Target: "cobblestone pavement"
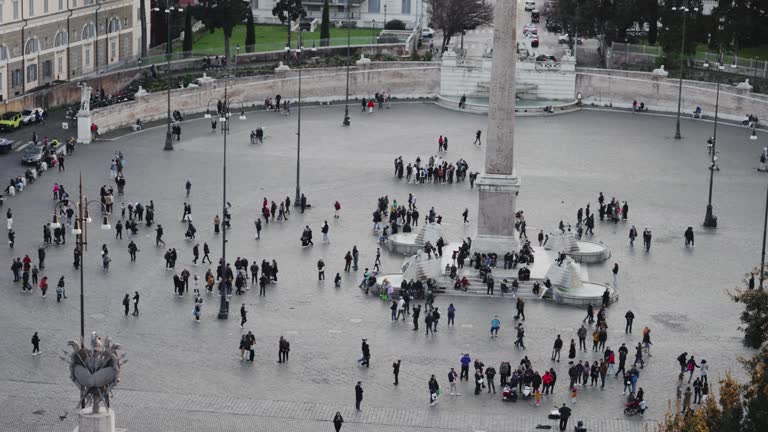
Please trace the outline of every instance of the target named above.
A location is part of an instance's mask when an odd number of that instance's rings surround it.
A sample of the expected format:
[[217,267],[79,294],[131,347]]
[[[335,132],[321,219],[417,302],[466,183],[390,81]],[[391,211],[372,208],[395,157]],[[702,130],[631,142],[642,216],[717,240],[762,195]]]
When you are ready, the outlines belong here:
[[[570,339],[583,318],[584,310],[530,301],[526,309],[527,352],[513,348],[514,301],[479,297],[443,297],[435,303],[443,310],[453,301],[458,309],[455,329],[441,322],[438,334],[427,338],[404,323],[390,323],[388,306],[356,289],[360,273],[344,274],[342,288],[333,289],[332,276],[343,268],[343,256],[355,243],[361,251],[361,266],[372,266],[376,245],[369,218],[377,197],[386,194],[405,203],[409,191],[416,194],[421,210],[434,206],[443,217],[450,241],[475,234],[473,227],[461,224],[460,213],[469,206],[472,221],[478,195],[466,185],[407,185],[392,178],[392,160],[400,154],[408,161],[434,154],[439,133],[450,137],[448,160],[464,157],[475,171],[483,159],[483,148],[472,147],[475,129],[484,128],[485,117],[459,114],[426,104],[406,104],[369,115],[353,113],[351,128],[340,127],[344,107],[305,109],[302,118],[302,188],[314,207],[302,215],[294,209],[288,222],[265,225],[261,240],[253,240],[252,222],[264,196],[276,201],[295,192],[295,118],[268,113],[250,115],[247,122],[233,122],[229,143],[229,200],[233,206],[233,228],[226,257],[248,256],[249,261],[277,258],[280,282],[269,287],[266,299],[251,291],[233,299],[233,313],[227,321],[216,320],[217,298],[206,296],[202,324],[192,322],[192,298],[172,295],[171,272],[163,269],[163,249],[154,247],[153,233],[142,227],[136,240],[140,250],[137,264],[128,263],[127,238],[118,241],[92,223],[86,256],[86,327],[119,340],[129,357],[114,397],[118,426],[130,430],[243,430],[313,430],[340,409],[355,430],[531,430],[535,424],[546,423],[546,407],[565,402],[567,366],[549,361],[551,343],[558,333]],[[676,357],[682,350],[708,360],[713,378],[730,368],[741,378],[735,358],[747,352],[739,341],[738,308],[724,294],[758,261],[765,181],[754,169],[763,141],[748,141],[748,130],[724,125],[717,133],[722,145],[713,201],[721,223],[715,232],[701,230],[708,182],[706,143],[712,124],[683,120],[684,141],[672,140],[674,120],[666,117],[582,111],[566,116],[518,119],[517,152],[523,184],[518,202],[532,226],[553,230],[560,219],[574,220],[577,208],[595,200],[598,191],[630,202],[629,223],[597,224],[595,238],[612,247],[611,261],[589,268],[590,280],[609,283],[612,262],[620,262],[619,301],[609,312],[609,346],[637,344],[642,326],[653,328],[654,354],[639,378],[650,405],[645,421],[661,419],[674,392]],[[211,221],[221,205],[221,135],[211,133],[207,121],[186,122],[175,152],[163,152],[164,129],[153,129],[116,141],[85,146],[67,160],[67,172],[50,172],[5,205],[13,209],[18,242],[13,251],[0,247],[0,263],[28,253],[35,259],[42,225],[51,218],[51,183],[62,182],[73,193],[81,170],[89,197],[96,197],[99,185],[109,184],[108,161],[117,149],[127,156],[125,201],[154,201],[167,244],[180,252],[178,271],[185,267],[202,277],[208,266],[191,267],[191,243],[183,239],[184,224],[180,223],[185,179],[192,178],[192,209],[200,243],[209,242],[214,260],[220,255],[221,238],[213,233]],[[0,350],[0,430],[72,430],[76,390],[68,380],[66,364],[58,357],[79,331],[78,274],[71,266],[72,235],[65,246],[49,246],[45,273],[54,283],[60,274],[66,276],[68,299],[57,305],[54,295],[22,294],[9,275],[0,279],[0,325],[6,349]],[[463,396],[427,407],[427,379],[434,373],[445,390],[448,368],[457,366],[462,351],[497,367],[504,359],[516,364],[527,354],[537,371],[554,366],[559,377],[555,395],[536,408],[528,401],[507,405],[496,395],[472,396],[469,384],[460,385]],[[642,430],[643,419],[623,417],[620,381],[610,378],[605,391],[581,387],[572,420],[585,419],[591,430]],[[240,302],[251,311],[245,328],[257,336],[256,364],[243,364],[237,351]],[[627,246],[629,224],[654,230],[654,243],[650,254]],[[122,317],[123,294],[137,290],[142,294],[140,318]],[[360,379],[365,389],[364,411],[359,417],[352,413],[354,383]],[[291,341],[290,363],[276,365],[277,340],[281,334]],[[372,368],[359,368],[360,337],[367,337],[372,346]],[[629,307],[637,314],[635,335],[622,334],[624,313]],[[301,249],[298,239],[305,224],[314,228],[316,246]],[[107,244],[114,259],[109,273],[100,270],[99,245]],[[265,144],[248,144],[248,131],[261,124],[267,129]],[[488,322],[495,313],[503,320],[499,339],[487,338]],[[687,226],[695,227],[697,248],[684,249],[681,236]],[[382,272],[396,271],[403,258],[383,253]],[[35,330],[41,333],[43,355],[32,357],[29,339]],[[315,264],[320,257],[326,261],[328,282],[316,282]],[[391,363],[402,358],[401,385],[392,386]],[[322,243],[319,231],[324,219],[331,225],[331,243]],[[342,202],[342,217],[334,221],[332,202]],[[598,360],[599,353],[585,352],[577,360]],[[10,159],[0,156],[0,171],[6,172]]]

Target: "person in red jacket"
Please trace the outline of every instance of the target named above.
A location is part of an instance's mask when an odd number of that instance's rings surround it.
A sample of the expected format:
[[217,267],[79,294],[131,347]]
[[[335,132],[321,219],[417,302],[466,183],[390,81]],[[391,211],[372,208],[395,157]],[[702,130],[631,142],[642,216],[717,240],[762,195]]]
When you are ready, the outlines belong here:
[[48,287],[47,276],[44,276],[41,280],[39,284],[39,288],[40,288],[42,293],[42,297],[45,297]]

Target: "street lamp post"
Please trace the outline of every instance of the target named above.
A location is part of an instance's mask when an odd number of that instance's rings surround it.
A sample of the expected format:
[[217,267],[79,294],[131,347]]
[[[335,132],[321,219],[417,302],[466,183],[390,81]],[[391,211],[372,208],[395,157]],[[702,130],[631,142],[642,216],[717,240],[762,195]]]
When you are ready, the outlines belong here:
[[374,45],[375,43],[375,26],[376,20],[374,19],[372,19],[372,34],[371,45]]
[[235,64],[236,66],[238,63],[238,62],[240,46],[241,45],[237,44],[236,47]]
[[717,84],[716,99],[713,136],[711,139],[712,146],[710,168],[710,175],[708,199],[708,203],[706,207],[706,212],[703,226],[709,228],[717,228],[717,218],[713,213],[712,201],[713,183],[714,172],[716,168],[716,159],[717,161],[716,152],[717,130],[718,118],[719,100],[720,80],[718,75]]
[[[84,263],[85,265],[84,253],[87,246],[87,224],[91,222],[88,206],[94,203],[98,203],[101,207],[103,213],[106,213],[104,204],[97,200],[88,201],[83,193],[82,172],[79,179],[78,212],[72,232],[76,237],[76,245],[80,252],[79,264],[80,282],[80,345],[85,346],[84,303]],[[54,229],[59,228],[65,229],[58,220],[57,215],[62,206],[68,206],[71,200],[62,200],[57,203],[54,209],[54,219],[50,226]],[[105,230],[110,230],[111,226],[109,224],[108,217],[104,214],[101,228]],[[85,408],[84,401],[80,408]]]
[[350,67],[351,45],[351,5],[349,2],[347,5],[347,49],[346,72],[346,80],[345,103],[345,109],[343,123],[344,126],[350,126],[349,107],[349,87]]
[[208,102],[205,118],[212,118],[210,104],[215,101],[217,105],[221,104],[221,112],[217,113],[223,134],[222,187],[222,242],[222,257],[220,262],[222,273],[222,281],[219,286],[220,294],[220,308],[217,317],[220,319],[228,319],[229,306],[229,302],[227,298],[227,285],[228,281],[226,275],[226,245],[228,204],[226,196],[227,190],[227,138],[230,128],[230,120],[231,114],[230,107],[232,103],[239,103],[241,108],[240,119],[246,120],[243,103],[238,99],[229,98],[227,82],[225,80],[224,99],[212,98]]
[[159,12],[163,10],[166,15],[167,27],[166,56],[166,63],[168,80],[167,99],[167,129],[164,150],[175,150],[172,143],[171,120],[171,87],[172,89],[171,65],[170,67],[172,51],[171,30],[171,13],[175,11],[182,12],[184,8],[176,7],[170,5],[170,0],[167,0],[167,5],[165,9],[162,9],[158,7],[153,8],[154,11]]
[[[686,31],[686,24],[688,13],[691,9],[684,7],[672,7],[671,11],[680,11],[683,15],[681,43],[680,62],[680,73],[678,95],[678,102],[676,120],[676,129],[674,139],[681,139],[680,126],[681,104],[684,63],[684,55]],[[698,8],[693,8],[694,13],[698,11]]]
[[301,205],[300,200],[301,200],[300,183],[300,160],[301,138],[301,101],[302,79],[302,51],[303,49],[302,34],[303,33],[299,32],[299,42],[298,47],[295,51],[298,64],[298,94],[297,117],[297,148],[296,171],[296,190],[294,204],[297,207]]
[[760,274],[759,283],[759,287],[762,291],[763,287],[765,270],[766,239],[766,233],[768,230],[768,189],[767,187],[765,209],[764,224],[761,259]]

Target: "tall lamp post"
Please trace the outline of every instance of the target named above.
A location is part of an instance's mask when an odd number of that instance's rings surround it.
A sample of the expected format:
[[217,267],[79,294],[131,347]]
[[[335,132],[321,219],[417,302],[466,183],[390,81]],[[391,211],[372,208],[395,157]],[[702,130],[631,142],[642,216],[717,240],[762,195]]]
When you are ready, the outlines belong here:
[[768,189],[767,187],[766,196],[765,212],[764,221],[764,225],[762,246],[761,263],[760,270],[759,287],[762,291],[763,287],[765,270],[766,239],[766,234],[768,230]]
[[[706,207],[706,212],[703,226],[709,228],[716,228],[718,218],[713,213],[712,198],[714,173],[716,168],[717,154],[716,148],[718,119],[719,101],[720,79],[718,74],[717,79],[716,101],[713,134],[709,141],[712,145],[710,167],[710,175],[708,199],[708,203]],[[705,63],[705,67],[708,67],[708,63]]]
[[220,265],[222,266],[222,281],[219,286],[220,296],[220,309],[218,313],[218,319],[228,319],[229,306],[229,302],[227,298],[227,283],[231,283],[226,276],[226,241],[228,214],[228,205],[226,196],[227,188],[227,135],[229,134],[231,114],[230,109],[231,103],[239,103],[241,110],[239,117],[241,121],[246,119],[242,101],[228,97],[228,90],[227,83],[225,80],[224,99],[213,98],[208,101],[206,113],[204,117],[208,119],[212,117],[210,106],[213,101],[218,105],[221,104],[221,110],[217,113],[223,136],[223,160],[222,167],[223,171],[222,192],[222,219],[223,224],[222,235],[222,256]]
[[343,123],[341,123],[345,126],[350,126],[349,107],[349,80],[350,74],[351,40],[351,3],[347,3],[347,48],[346,71],[346,80],[345,103],[345,109]]
[[301,113],[302,67],[302,59],[303,41],[302,32],[299,32],[298,48],[294,50],[291,50],[287,47],[285,48],[287,52],[292,51],[295,53],[298,65],[298,91],[297,114],[297,148],[296,171],[296,190],[294,204],[296,207],[300,206],[301,193],[300,190],[300,159],[301,137]]
[[[72,230],[72,234],[76,235],[76,243],[77,247],[80,251],[80,260],[79,264],[80,276],[80,345],[85,347],[84,310],[84,266],[85,260],[83,257],[87,244],[87,226],[92,220],[87,206],[95,203],[99,204],[103,214],[103,218],[101,228],[104,230],[110,230],[111,228],[104,204],[97,200],[88,201],[83,192],[82,174],[81,172],[79,182],[78,212]],[[58,214],[73,201],[70,200],[62,200],[57,203],[54,209],[54,213],[53,220],[49,226],[53,229],[61,228],[65,229],[60,222]],[[85,408],[84,401],[80,408]]]
[[171,66],[170,66],[172,50],[171,31],[171,12],[183,12],[183,8],[175,7],[170,4],[170,0],[167,0],[165,10],[158,7],[151,9],[157,12],[163,11],[166,15],[167,27],[166,58],[168,82],[167,97],[167,129],[164,150],[175,150],[172,143],[171,120],[171,90],[172,86],[171,75]]
[[683,6],[679,7],[672,7],[671,11],[679,11],[682,15],[682,34],[681,41],[680,64],[680,73],[678,95],[678,104],[677,109],[675,139],[681,139],[680,126],[681,104],[682,89],[684,65],[684,55],[686,31],[686,25],[688,13],[692,10],[694,13],[698,12],[698,8],[689,9],[689,8]]

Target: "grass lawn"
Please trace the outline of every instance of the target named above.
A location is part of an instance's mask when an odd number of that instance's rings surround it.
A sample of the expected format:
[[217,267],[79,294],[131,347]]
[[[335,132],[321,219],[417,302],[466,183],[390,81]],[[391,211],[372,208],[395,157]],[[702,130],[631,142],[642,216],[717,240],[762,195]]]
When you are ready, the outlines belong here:
[[[256,51],[272,51],[284,49],[287,40],[287,27],[280,25],[255,25]],[[218,29],[213,33],[206,31],[200,34],[193,46],[193,52],[197,54],[204,54],[221,55],[224,51],[224,38],[222,30]],[[371,43],[373,35],[379,33],[382,29],[358,28],[351,30],[351,41],[352,45]],[[240,53],[245,53],[245,41],[246,29],[245,25],[239,25],[234,28],[232,37],[230,42],[233,55],[235,47],[238,43],[241,47]],[[330,31],[331,45],[347,45],[347,29],[339,29],[331,27]],[[319,47],[320,32],[319,25],[315,32],[303,32],[302,37],[304,47],[311,47],[313,42]],[[298,47],[298,32],[292,32],[292,47]]]
[[[743,62],[748,62],[752,59],[757,58],[758,61],[764,61],[768,60],[768,44],[764,44],[756,47],[743,48],[738,51],[737,55],[740,59],[739,64],[741,66],[746,66]],[[719,53],[716,51],[709,50],[707,44],[698,44],[695,58],[703,60],[705,56],[705,53],[709,52],[709,61],[715,60],[719,57]],[[724,63],[731,63],[733,60],[733,50],[725,49],[724,54]]]

